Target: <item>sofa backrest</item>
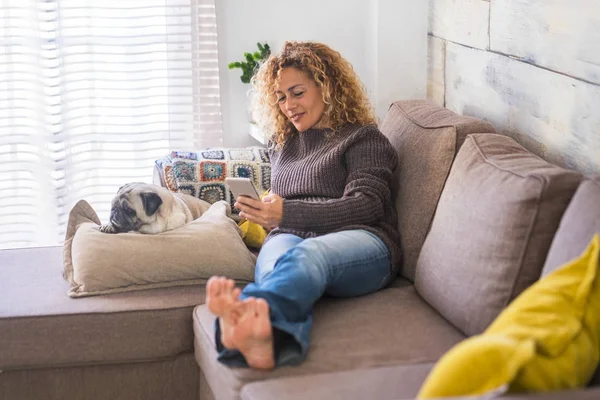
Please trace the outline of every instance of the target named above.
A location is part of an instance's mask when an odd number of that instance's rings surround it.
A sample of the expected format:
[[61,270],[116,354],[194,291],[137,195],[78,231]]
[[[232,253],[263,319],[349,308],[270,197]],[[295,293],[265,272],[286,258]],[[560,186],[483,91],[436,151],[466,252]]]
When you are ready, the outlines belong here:
[[456,154],[469,133],[494,133],[494,129],[489,123],[473,118],[458,115],[451,111],[424,100],[397,101],[391,105],[380,129],[388,138],[397,151],[399,162],[396,172],[397,195],[396,206],[398,212],[399,226],[403,256],[403,264],[400,274],[406,278],[414,282],[417,260],[433,218],[438,201]]
[[579,256],[584,250],[594,234],[600,233],[600,176],[591,177],[582,182],[572,199],[561,220],[560,225],[555,235],[545,263],[542,275],[546,275],[563,265],[567,262]]
[[528,151],[508,136],[496,134],[471,134],[458,153],[443,191],[430,229],[418,260],[415,284],[418,293],[460,331],[469,336],[482,333],[509,303],[539,278],[553,238],[563,214],[583,178],[580,173],[555,166]]
[[[465,160],[454,164],[455,158],[469,134],[495,132],[488,123],[471,118],[459,116],[446,109],[425,101],[398,101],[392,105],[380,128],[398,152],[399,166],[396,172],[397,207],[404,254],[402,276],[416,283],[417,291],[442,315],[465,334],[470,335],[481,332],[505,306],[540,275],[548,274],[581,254],[595,233],[600,233],[600,176],[584,178],[581,174],[554,166],[528,152],[508,137],[490,138],[493,143],[477,143],[478,137],[495,135],[474,135],[470,148],[465,151]],[[480,175],[478,184],[481,191],[471,190],[469,203],[460,201],[464,194],[460,185],[473,190],[473,180],[463,178],[466,172]],[[476,223],[487,225],[488,231],[469,230],[464,218]],[[600,364],[591,384],[600,386]],[[482,248],[480,234],[488,238],[487,248]],[[511,162],[516,150],[523,162]],[[503,226],[503,233],[493,236],[498,225]],[[477,168],[470,164],[478,157],[480,162]],[[466,234],[455,234],[462,229]],[[511,240],[520,235],[520,240]]]

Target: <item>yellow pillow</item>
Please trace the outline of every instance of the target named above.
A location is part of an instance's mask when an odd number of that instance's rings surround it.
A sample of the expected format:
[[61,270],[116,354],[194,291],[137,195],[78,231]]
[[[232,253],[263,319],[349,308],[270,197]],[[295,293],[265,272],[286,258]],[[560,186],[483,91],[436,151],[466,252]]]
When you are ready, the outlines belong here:
[[[242,232],[242,239],[247,246],[250,247],[260,249],[267,236],[266,230],[261,226],[255,223],[249,221],[245,219],[241,219],[238,224]],[[260,200],[261,199],[270,192],[267,190],[260,196]]]
[[261,226],[257,224],[244,219],[242,219],[238,224],[242,232],[242,239],[245,244],[249,247],[260,249],[263,243],[266,238],[267,234],[266,230]]
[[583,254],[535,283],[510,304],[496,319],[483,334],[468,339],[458,344],[441,358],[425,381],[418,395],[420,399],[451,396],[479,395],[505,391],[516,392],[549,391],[584,387],[591,379],[600,359],[600,288],[597,280],[600,249],[600,235],[596,234]]

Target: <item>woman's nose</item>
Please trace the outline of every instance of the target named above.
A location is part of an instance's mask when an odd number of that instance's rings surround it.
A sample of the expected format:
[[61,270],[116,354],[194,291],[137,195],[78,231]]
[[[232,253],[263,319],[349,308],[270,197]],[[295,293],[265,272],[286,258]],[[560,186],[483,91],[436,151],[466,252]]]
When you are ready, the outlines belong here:
[[291,110],[295,109],[297,104],[296,103],[293,99],[289,98],[285,100],[285,109],[287,110]]

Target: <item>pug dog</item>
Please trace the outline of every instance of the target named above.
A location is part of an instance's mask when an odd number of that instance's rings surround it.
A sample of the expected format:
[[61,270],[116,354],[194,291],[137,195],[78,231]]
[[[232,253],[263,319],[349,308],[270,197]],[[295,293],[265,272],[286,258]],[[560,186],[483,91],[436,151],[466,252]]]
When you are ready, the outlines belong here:
[[111,204],[110,223],[100,226],[100,231],[106,233],[137,232],[147,234],[155,234],[171,230],[179,227],[200,217],[211,205],[207,202],[186,194],[174,193],[163,187],[157,185],[135,182],[126,184],[119,189]]

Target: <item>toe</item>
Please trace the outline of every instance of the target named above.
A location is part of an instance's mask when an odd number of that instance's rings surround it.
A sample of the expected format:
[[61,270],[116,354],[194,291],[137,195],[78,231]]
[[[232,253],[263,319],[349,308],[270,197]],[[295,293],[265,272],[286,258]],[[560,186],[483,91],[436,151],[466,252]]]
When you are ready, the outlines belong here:
[[254,317],[258,317],[258,299],[256,298],[252,298],[252,300],[249,306],[249,308],[251,312]]
[[234,289],[235,283],[234,281],[230,279],[224,278],[224,286],[226,290],[230,292]]
[[260,298],[256,300],[255,312],[260,316],[269,316],[269,306],[266,300],[264,299]]
[[240,308],[246,316],[254,315],[254,310],[256,299],[252,297],[249,297],[240,302]]
[[208,280],[206,287],[208,295],[213,296],[217,295],[219,291],[219,286],[218,277],[214,276]]

